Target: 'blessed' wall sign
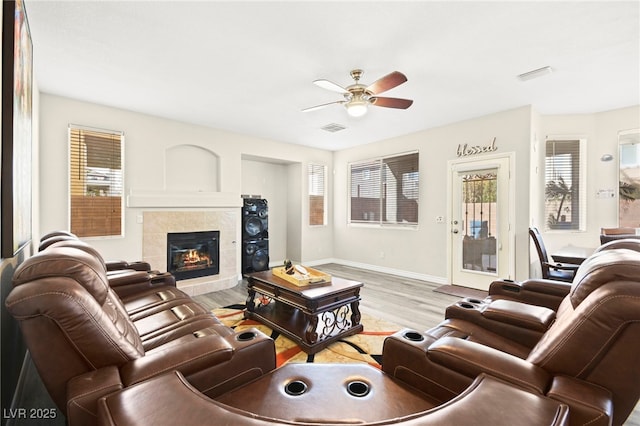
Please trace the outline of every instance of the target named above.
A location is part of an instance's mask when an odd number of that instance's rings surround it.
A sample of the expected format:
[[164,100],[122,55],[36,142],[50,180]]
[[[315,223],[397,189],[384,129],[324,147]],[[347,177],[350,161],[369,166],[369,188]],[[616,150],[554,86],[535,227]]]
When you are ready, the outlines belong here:
[[496,145],[496,137],[494,137],[492,141],[487,145],[482,146],[478,145],[471,146],[467,144],[463,145],[459,144],[457,150],[457,155],[458,157],[474,155],[482,153],[494,152],[498,149]]

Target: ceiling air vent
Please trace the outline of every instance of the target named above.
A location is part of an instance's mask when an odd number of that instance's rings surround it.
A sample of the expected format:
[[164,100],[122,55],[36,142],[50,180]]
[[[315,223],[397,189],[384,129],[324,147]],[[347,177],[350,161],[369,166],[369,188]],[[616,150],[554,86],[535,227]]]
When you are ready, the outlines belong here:
[[521,74],[517,76],[521,81],[526,81],[541,77],[552,73],[553,69],[549,66],[547,66],[537,69]]
[[333,133],[346,129],[346,127],[342,125],[335,123],[330,123],[320,128],[323,130]]

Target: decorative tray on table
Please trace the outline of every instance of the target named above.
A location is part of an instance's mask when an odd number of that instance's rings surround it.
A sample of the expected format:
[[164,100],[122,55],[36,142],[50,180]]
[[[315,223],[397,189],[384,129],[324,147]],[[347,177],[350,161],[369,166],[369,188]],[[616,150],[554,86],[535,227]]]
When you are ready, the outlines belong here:
[[293,266],[285,261],[285,266],[279,267],[274,267],[272,270],[272,274],[289,282],[297,286],[303,287],[308,286],[314,286],[331,285],[331,275],[309,267],[304,267],[300,265]]

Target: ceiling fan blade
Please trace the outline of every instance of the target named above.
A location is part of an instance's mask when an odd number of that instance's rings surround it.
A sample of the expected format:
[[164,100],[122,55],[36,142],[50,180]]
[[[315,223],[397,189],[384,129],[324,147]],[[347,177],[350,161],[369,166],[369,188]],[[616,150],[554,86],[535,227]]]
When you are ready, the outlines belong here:
[[346,89],[342,87],[337,84],[325,79],[319,79],[314,81],[313,82],[313,83],[322,88],[339,93],[345,94],[349,93]]
[[409,108],[412,104],[413,100],[397,98],[381,97],[371,97],[370,100],[372,104],[376,106],[392,108],[405,109]]
[[407,77],[400,72],[395,71],[379,79],[366,88],[366,91],[372,94],[378,94],[384,92],[393,88],[407,81]]
[[327,104],[322,104],[311,107],[306,108],[301,111],[303,112],[308,112],[324,108],[325,107],[336,104],[343,104],[347,101],[334,101],[336,102],[325,103]]

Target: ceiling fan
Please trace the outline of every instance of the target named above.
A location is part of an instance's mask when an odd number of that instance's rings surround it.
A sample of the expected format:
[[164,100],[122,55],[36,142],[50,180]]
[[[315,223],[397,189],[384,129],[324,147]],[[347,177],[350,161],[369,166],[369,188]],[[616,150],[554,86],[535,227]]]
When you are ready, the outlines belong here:
[[356,117],[366,114],[369,105],[391,108],[406,109],[412,105],[413,101],[408,99],[384,97],[376,96],[395,87],[407,81],[407,77],[402,73],[395,71],[379,79],[368,86],[358,83],[364,71],[360,69],[355,69],[349,72],[355,83],[344,88],[335,83],[325,79],[319,79],[312,82],[322,88],[343,94],[344,100],[336,101],[307,108],[302,110],[304,112],[312,111],[336,104],[341,104],[345,106],[349,115]]

